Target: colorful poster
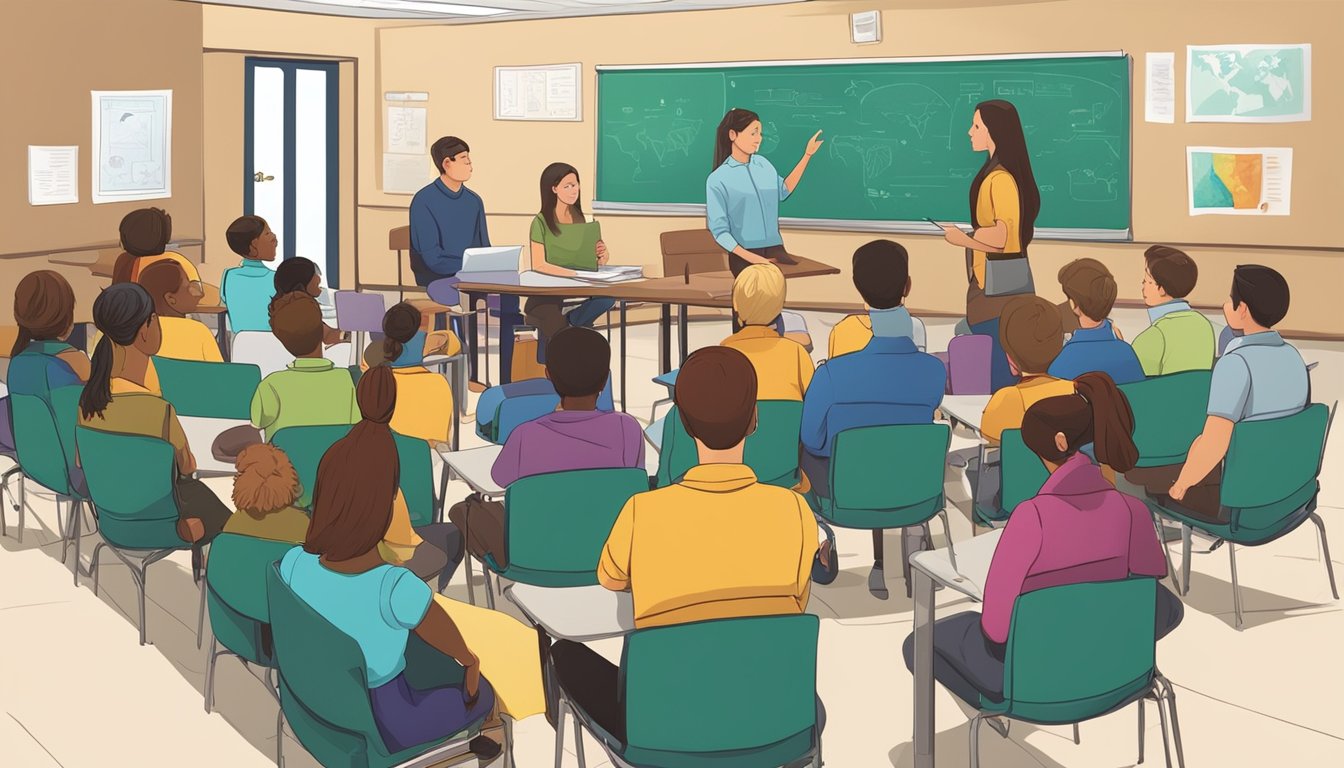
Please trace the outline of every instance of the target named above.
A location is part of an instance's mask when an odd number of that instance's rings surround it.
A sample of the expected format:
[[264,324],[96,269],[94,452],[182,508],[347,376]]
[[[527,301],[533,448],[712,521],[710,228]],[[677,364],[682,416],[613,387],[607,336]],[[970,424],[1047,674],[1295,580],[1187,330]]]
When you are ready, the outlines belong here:
[[1307,44],[1287,45],[1240,45],[1188,46],[1186,122],[1240,122],[1257,123],[1309,121],[1311,117],[1311,46]]
[[1245,148],[1191,147],[1187,149],[1189,201],[1189,215],[1223,214],[1228,215],[1288,215],[1290,211],[1292,164],[1292,148]]

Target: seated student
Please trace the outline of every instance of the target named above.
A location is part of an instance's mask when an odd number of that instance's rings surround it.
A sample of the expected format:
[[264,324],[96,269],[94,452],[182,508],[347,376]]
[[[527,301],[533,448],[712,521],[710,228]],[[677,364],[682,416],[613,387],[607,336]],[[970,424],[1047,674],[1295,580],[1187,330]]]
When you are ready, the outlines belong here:
[[352,424],[359,420],[354,384],[348,371],[322,356],[324,328],[318,303],[306,293],[293,292],[277,296],[271,306],[271,330],[285,347],[296,359],[284,370],[271,373],[263,379],[251,401],[251,424],[264,432],[268,440],[277,432],[291,426],[334,425]]
[[1214,363],[1215,337],[1212,325],[1202,314],[1192,309],[1185,297],[1194,289],[1198,276],[1197,263],[1182,251],[1162,245],[1148,247],[1144,255],[1146,263],[1142,287],[1143,299],[1147,306],[1151,325],[1134,339],[1133,346],[1146,376],[1157,376],[1195,370],[1209,370]]
[[758,381],[758,399],[763,400],[782,400],[801,401],[814,375],[814,365],[806,350],[796,341],[782,337],[779,331],[771,325],[782,312],[786,293],[785,279],[778,267],[772,264],[757,264],[746,267],[734,280],[732,297],[733,311],[741,326],[740,330],[723,340],[722,346],[736,349],[746,355],[755,368]]
[[175,487],[180,516],[176,532],[183,541],[196,544],[195,556],[199,558],[200,548],[222,530],[232,513],[202,481],[192,478],[197,464],[172,405],[146,388],[145,381],[152,356],[158,353],[162,335],[152,298],[138,283],[115,284],[101,292],[93,304],[93,320],[101,335],[91,362],[91,373],[80,400],[80,425],[100,431],[152,437],[167,441],[174,449],[176,477]]
[[[723,347],[708,347],[695,351],[682,367],[675,388],[675,402],[688,433],[696,440],[700,462],[679,483],[633,496],[623,508],[603,549],[598,569],[599,583],[613,591],[629,590],[633,597],[635,627],[640,629],[724,618],[803,613],[809,598],[809,573],[817,548],[817,523],[803,498],[791,490],[760,484],[743,461],[744,442],[755,426],[756,375],[749,361],[738,351]],[[586,646],[561,639],[550,649],[555,671],[565,691],[608,732],[622,740],[625,730],[617,667]]]
[[[921,351],[926,347],[926,331],[922,321],[910,315],[903,305],[904,296],[877,293],[860,284],[857,271],[852,277],[856,288],[864,300],[866,311],[860,314],[847,315],[832,328],[828,342],[828,360],[863,349],[873,337],[874,316],[878,316],[880,324],[883,318],[902,317],[901,328],[895,330],[905,331],[905,317],[909,317],[910,329],[905,335],[909,335]],[[890,337],[892,322],[886,322],[887,330]]]
[[[521,478],[541,474],[587,469],[644,468],[644,445],[640,423],[626,413],[597,411],[597,400],[608,379],[611,353],[609,344],[601,334],[588,328],[566,328],[555,335],[546,366],[547,378],[561,397],[560,410],[519,426],[511,432],[492,468],[492,479],[503,488]],[[504,567],[508,562],[505,534],[505,511],[503,505],[473,494],[449,510],[449,519],[462,531],[472,556],[483,558],[488,552]]]
[[[272,304],[284,295],[297,292],[309,296],[316,302],[322,294],[321,278],[316,264],[310,260],[302,257],[295,257],[283,261],[275,271],[273,282],[274,296]],[[323,334],[322,341],[325,346],[331,346],[348,340],[348,335],[323,323]]]
[[[395,752],[445,737],[492,712],[496,693],[481,675],[478,659],[447,612],[433,600],[433,591],[409,570],[387,563],[379,545],[394,522],[394,502],[399,488],[399,468],[393,435],[388,425],[395,402],[395,382],[389,370],[380,365],[361,378],[360,399],[367,416],[322,456],[315,485],[312,519],[303,545],[288,552],[280,562],[281,577],[304,602],[357,642],[364,654],[374,721],[389,750]],[[405,655],[410,630],[432,647],[456,659],[466,669],[462,683],[425,690],[413,688],[407,680]],[[500,752],[498,744],[479,736],[471,742],[471,750],[487,760]]]
[[[1167,564],[1150,513],[1142,501],[1117,491],[1103,476],[1100,467],[1079,450],[1094,443],[1098,461],[1122,471],[1133,467],[1139,453],[1132,439],[1134,420],[1126,397],[1104,373],[1083,373],[1076,381],[1077,393],[1045,398],[1028,407],[1021,426],[1024,442],[1052,473],[1039,492],[1015,508],[995,549],[985,583],[983,612],[966,611],[936,620],[933,637],[935,678],[963,701],[979,707],[981,693],[995,701],[1003,700],[1004,656],[1016,600],[1021,595],[1048,587],[1124,579],[1130,576],[1165,576]],[[1159,640],[1177,626],[1183,617],[1183,603],[1161,584],[1157,590],[1155,633]],[[913,632],[905,641],[903,651],[907,667],[913,670]]]
[[204,362],[223,362],[222,354],[213,334],[202,322],[186,316],[199,306],[203,292],[200,284],[189,280],[184,270],[175,261],[160,261],[141,269],[137,282],[153,297],[164,340],[157,356],[168,358]]
[[1004,308],[1000,323],[1001,342],[1007,356],[1012,374],[1021,378],[1016,384],[998,391],[990,399],[983,413],[980,433],[993,446],[1000,442],[1003,431],[1020,428],[1026,410],[1043,398],[1073,394],[1073,382],[1055,377],[1047,373],[1063,347],[1062,323],[1057,306],[1033,295],[1016,297]]
[[[530,232],[530,270],[545,274],[571,278],[577,270],[594,271],[609,260],[609,253],[603,241],[596,241],[595,251],[584,252],[584,243],[587,226],[580,198],[580,184],[577,169],[565,163],[552,163],[543,170],[540,181],[541,210],[533,220]],[[538,329],[538,361],[544,364],[547,344],[561,329],[571,326],[590,327],[615,304],[611,298],[591,298],[565,313],[562,307],[564,298],[556,296],[535,296],[527,299],[523,308],[527,322]]]
[[166,250],[172,235],[171,216],[160,208],[145,208],[133,211],[122,218],[119,229],[120,239],[124,252],[118,256],[113,266],[112,283],[137,282],[141,271],[151,264],[161,261],[170,260],[178,263],[188,275],[188,280],[199,284],[201,280],[197,266],[180,253]]
[[300,543],[304,540],[310,519],[308,515],[294,505],[302,493],[301,484],[293,464],[284,452],[270,444],[252,444],[240,452],[236,459],[237,474],[234,480],[232,496],[237,512],[230,517],[223,532],[281,542]]
[[1118,384],[1132,383],[1144,379],[1144,371],[1133,348],[1124,341],[1119,329],[1114,327],[1108,316],[1114,305],[1118,290],[1115,280],[1105,265],[1095,259],[1082,258],[1065,265],[1059,272],[1059,280],[1067,301],[1066,305],[1076,319],[1078,327],[1050,367],[1049,374],[1060,379],[1074,379],[1083,373],[1096,371],[1106,373]]
[[1213,368],[1206,422],[1202,434],[1193,441],[1183,466],[1138,472],[1138,478],[1152,494],[1164,494],[1196,514],[1213,521],[1227,522],[1220,505],[1221,464],[1227,453],[1236,423],[1275,419],[1299,413],[1310,401],[1310,376],[1299,351],[1272,328],[1286,316],[1291,298],[1287,282],[1275,269],[1258,265],[1240,265],[1234,270],[1230,296],[1223,309],[1228,326],[1243,334],[1233,339]]
[[[455,356],[462,351],[461,343],[456,334],[449,330],[425,331],[423,317],[419,310],[408,302],[403,302],[386,311],[383,323],[385,331],[380,339],[375,333],[374,338],[366,347],[360,360],[361,371],[386,362],[384,341],[393,333],[386,328],[390,318],[397,317],[397,333],[406,336],[402,339],[403,349],[397,355],[405,358],[405,362],[414,358],[419,361],[435,355]],[[414,352],[404,346],[413,338],[416,342],[413,346],[419,352]]]
[[384,337],[379,346],[383,349],[380,363],[390,366],[397,382],[397,407],[391,422],[393,432],[426,440],[432,446],[451,441],[454,403],[452,387],[445,377],[425,368],[423,362],[427,336],[420,328],[422,319],[419,311],[410,304],[403,302],[390,308],[385,315],[382,325]]
[[230,224],[226,232],[226,239],[231,250],[243,258],[241,265],[226,270],[221,281],[221,295],[228,314],[228,324],[232,332],[269,330],[267,308],[275,293],[273,269],[266,265],[276,259],[278,239],[264,219],[258,216],[241,216]]
[[[813,494],[825,499],[831,497],[829,470],[835,437],[846,429],[871,426],[930,423],[946,388],[946,367],[937,357],[919,351],[911,337],[912,319],[903,303],[911,288],[908,254],[902,245],[888,240],[875,240],[858,248],[852,258],[853,281],[870,309],[872,337],[862,349],[833,358],[818,367],[803,402],[800,464]],[[874,563],[868,582],[870,592],[882,600],[888,596],[883,569],[883,531],[873,530]],[[834,564],[828,561],[829,576],[817,574],[822,584],[834,577]]]

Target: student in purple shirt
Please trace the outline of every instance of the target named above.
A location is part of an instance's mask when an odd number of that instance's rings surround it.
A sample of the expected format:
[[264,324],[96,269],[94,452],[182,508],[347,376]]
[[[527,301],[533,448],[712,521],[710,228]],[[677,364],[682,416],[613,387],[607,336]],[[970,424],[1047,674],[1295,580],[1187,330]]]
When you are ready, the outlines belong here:
[[[548,345],[546,374],[561,399],[559,410],[519,426],[510,434],[492,468],[492,479],[503,488],[521,478],[542,474],[588,469],[644,467],[643,437],[639,423],[628,414],[597,410],[597,401],[609,377],[611,350],[603,335],[586,327],[569,327],[557,332]],[[502,567],[508,562],[505,540],[505,511],[501,503],[483,500],[479,494],[473,494],[449,510],[449,519],[462,531],[470,553],[479,559],[489,552]]]
[[[1014,604],[1020,595],[1040,589],[1077,583],[1117,580],[1134,575],[1162,577],[1166,574],[1165,558],[1150,513],[1141,501],[1116,490],[1102,475],[1101,468],[1078,450],[1094,442],[1098,460],[1121,473],[1133,467],[1139,454],[1132,438],[1134,418],[1127,400],[1106,373],[1084,373],[1076,381],[1076,394],[1043,399],[1027,409],[1022,426],[1022,439],[1052,473],[1036,496],[1016,506],[998,542],[986,580],[982,613],[964,612],[936,621],[934,633],[934,677],[962,700],[978,706],[982,694],[995,701],[1003,700],[1004,648],[1009,632]],[[1183,605],[1170,591],[1159,586],[1156,604],[1156,636],[1160,639],[1181,623]],[[913,633],[903,645],[907,667],[913,669]]]

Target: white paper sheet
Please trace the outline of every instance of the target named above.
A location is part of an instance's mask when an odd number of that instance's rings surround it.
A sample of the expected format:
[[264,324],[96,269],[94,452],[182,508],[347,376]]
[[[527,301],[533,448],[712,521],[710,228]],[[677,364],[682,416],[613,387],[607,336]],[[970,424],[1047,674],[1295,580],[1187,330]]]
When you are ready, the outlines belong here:
[[581,64],[564,64],[532,67],[495,67],[495,120],[581,121]]
[[1174,123],[1175,97],[1174,52],[1148,52],[1146,58],[1145,121],[1155,123]]
[[526,271],[519,274],[519,285],[529,287],[566,288],[571,287],[581,288],[590,284],[570,278],[556,276],[534,271]]
[[150,91],[92,91],[92,140],[91,144],[92,200],[94,204],[167,198],[171,197],[172,121],[172,90],[154,90]]
[[391,153],[424,155],[427,151],[426,140],[427,109],[421,107],[389,106],[387,108],[387,151]]
[[1190,215],[1211,215],[1285,216],[1290,214],[1293,150],[1288,148],[1187,147],[1188,198]]
[[78,146],[30,146],[28,148],[28,203],[35,206],[78,203]]
[[432,160],[422,153],[416,154],[383,153],[383,176],[382,191],[386,193],[401,194],[413,194],[433,180]]

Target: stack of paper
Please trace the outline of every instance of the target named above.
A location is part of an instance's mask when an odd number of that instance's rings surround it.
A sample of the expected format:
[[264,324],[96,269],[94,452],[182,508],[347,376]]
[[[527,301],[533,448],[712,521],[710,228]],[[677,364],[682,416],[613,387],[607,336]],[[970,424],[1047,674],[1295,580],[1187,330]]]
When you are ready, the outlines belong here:
[[603,265],[596,271],[576,271],[575,278],[580,280],[607,283],[643,279],[642,266],[621,266]]

